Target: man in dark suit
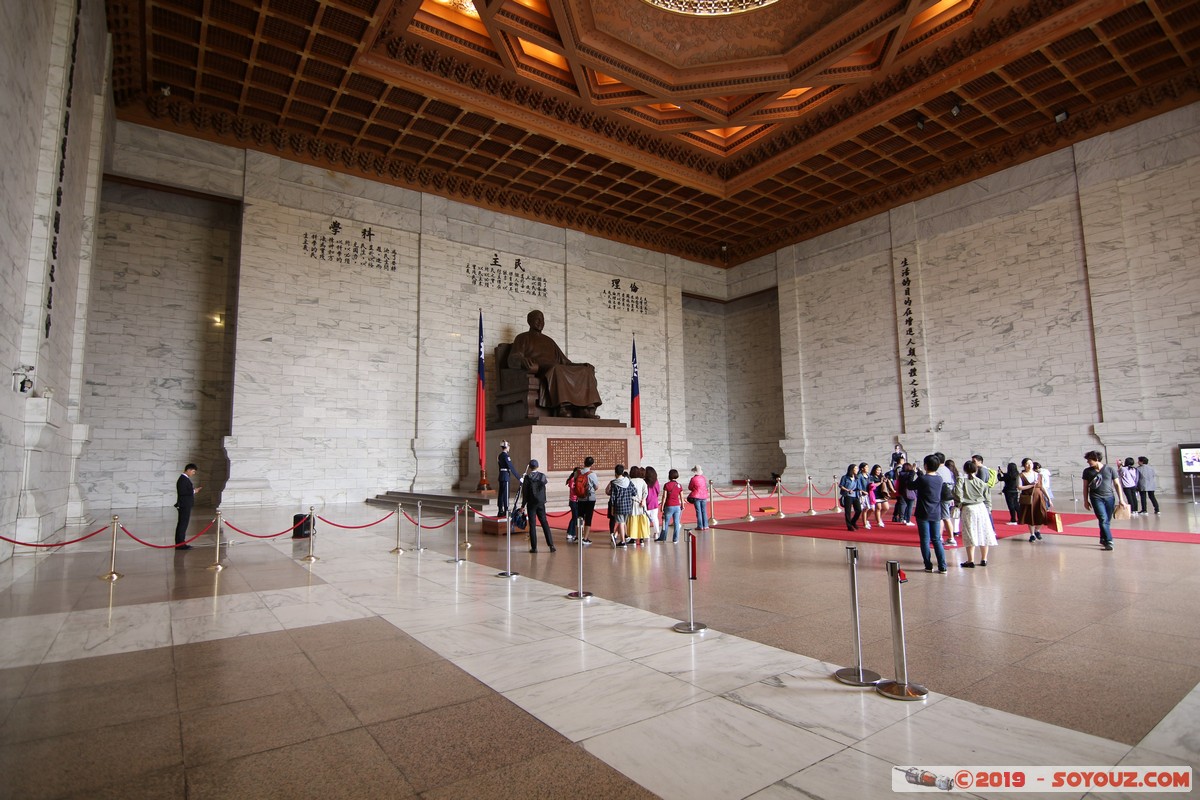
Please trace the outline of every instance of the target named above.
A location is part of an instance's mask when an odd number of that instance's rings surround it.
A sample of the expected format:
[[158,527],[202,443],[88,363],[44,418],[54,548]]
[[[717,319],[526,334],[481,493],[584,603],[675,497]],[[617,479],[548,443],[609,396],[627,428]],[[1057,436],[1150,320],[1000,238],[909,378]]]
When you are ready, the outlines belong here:
[[176,549],[187,550],[191,549],[191,545],[184,543],[192,509],[194,505],[194,497],[201,487],[194,485],[193,479],[199,469],[194,463],[188,463],[176,482],[177,499],[175,506],[178,510],[178,519],[175,534]]

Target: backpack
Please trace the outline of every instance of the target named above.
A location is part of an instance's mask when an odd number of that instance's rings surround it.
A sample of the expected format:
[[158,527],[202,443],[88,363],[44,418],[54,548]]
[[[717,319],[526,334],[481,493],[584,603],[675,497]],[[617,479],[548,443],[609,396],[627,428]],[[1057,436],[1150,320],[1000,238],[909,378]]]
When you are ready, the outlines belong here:
[[999,477],[997,469],[992,468],[988,470],[988,477],[986,483],[988,489],[992,489],[998,482]]
[[590,483],[589,478],[590,472],[580,472],[575,476],[573,484],[573,490],[577,499],[582,500],[587,498],[590,490]]

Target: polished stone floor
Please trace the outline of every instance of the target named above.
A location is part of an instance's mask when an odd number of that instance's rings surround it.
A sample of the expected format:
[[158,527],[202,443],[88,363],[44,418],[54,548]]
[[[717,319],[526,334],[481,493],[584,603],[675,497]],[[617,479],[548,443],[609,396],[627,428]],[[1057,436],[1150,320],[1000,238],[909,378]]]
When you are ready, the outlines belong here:
[[[503,797],[830,798],[890,796],[895,765],[1200,765],[1200,620],[1191,607],[1200,585],[1200,546],[1118,539],[1115,552],[1102,552],[1092,537],[1048,536],[1040,543],[1004,539],[983,568],[925,575],[916,548],[859,545],[864,665],[892,678],[894,672],[885,560],[898,559],[910,576],[903,588],[909,679],[932,690],[925,701],[904,703],[835,682],[830,671],[853,661],[845,545],[836,541],[716,530],[699,538],[693,614],[710,629],[690,636],[670,629],[688,614],[684,545],[613,550],[601,534],[584,554],[586,602],[564,597],[578,583],[578,550],[559,539],[556,553],[528,554],[526,542],[513,542],[513,578],[496,577],[508,562],[503,540],[470,531],[471,547],[457,564],[452,526],[423,531],[421,553],[410,522],[399,532],[407,552],[394,556],[395,519],[357,530],[320,524],[310,565],[307,541],[249,539],[228,529],[217,572],[211,531],[188,553],[152,550],[120,537],[116,584],[96,579],[110,568],[108,534],[51,553],[18,556],[0,567],[0,797],[242,798],[287,797]],[[1200,507],[1177,501],[1127,526],[1200,533]],[[226,510],[226,520],[249,533],[274,533],[290,525],[292,508]],[[165,543],[173,522],[164,510],[117,511],[130,533]],[[324,508],[320,515],[341,525],[367,525],[385,512],[358,504]],[[194,533],[211,519],[198,510]]]

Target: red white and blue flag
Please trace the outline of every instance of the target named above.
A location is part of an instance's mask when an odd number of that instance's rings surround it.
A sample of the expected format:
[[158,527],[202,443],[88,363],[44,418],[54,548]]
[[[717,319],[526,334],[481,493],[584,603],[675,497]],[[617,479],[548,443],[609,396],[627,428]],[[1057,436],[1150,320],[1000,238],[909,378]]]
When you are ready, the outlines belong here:
[[636,352],[636,339],[634,339],[632,353],[631,407],[631,427],[637,432],[639,440],[639,461],[643,456],[640,402],[640,394],[638,370],[638,362]]
[[478,449],[481,475],[486,475],[486,404],[484,347],[482,310],[479,312],[478,364],[478,369],[476,393],[475,424],[474,438]]

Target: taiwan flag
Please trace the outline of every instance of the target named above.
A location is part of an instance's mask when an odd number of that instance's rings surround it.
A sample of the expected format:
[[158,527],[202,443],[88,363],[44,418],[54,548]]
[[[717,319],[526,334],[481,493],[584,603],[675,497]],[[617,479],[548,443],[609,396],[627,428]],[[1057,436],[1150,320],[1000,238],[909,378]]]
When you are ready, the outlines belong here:
[[485,367],[483,329],[482,311],[480,309],[479,318],[478,361],[478,368],[476,392],[475,423],[474,438],[478,449],[481,477],[486,475],[486,412]]
[[640,395],[638,371],[638,364],[636,352],[636,339],[634,339],[632,353],[631,407],[631,427],[637,432],[639,440],[639,462],[643,456],[640,403]]

